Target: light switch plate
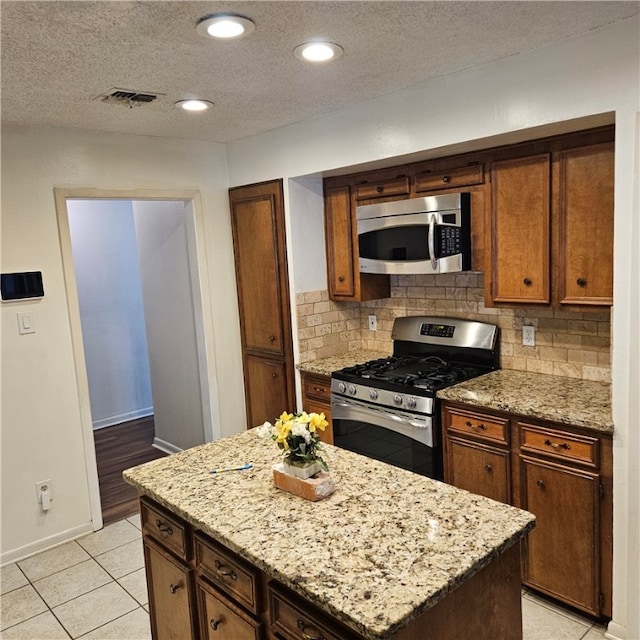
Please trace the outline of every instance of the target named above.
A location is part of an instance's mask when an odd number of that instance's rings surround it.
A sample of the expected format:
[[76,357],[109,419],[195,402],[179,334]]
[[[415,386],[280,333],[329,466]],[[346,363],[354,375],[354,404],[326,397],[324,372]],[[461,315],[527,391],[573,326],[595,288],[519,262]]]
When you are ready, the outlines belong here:
[[19,312],[17,315],[18,322],[19,334],[26,334],[35,333],[35,322],[33,314],[30,312]]

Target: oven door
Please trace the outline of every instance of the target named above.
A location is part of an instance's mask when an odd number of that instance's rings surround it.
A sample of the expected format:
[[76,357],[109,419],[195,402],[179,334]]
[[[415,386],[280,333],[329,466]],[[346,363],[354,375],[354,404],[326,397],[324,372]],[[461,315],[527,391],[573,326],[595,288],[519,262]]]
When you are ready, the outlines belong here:
[[442,480],[442,452],[439,443],[439,427],[432,417],[381,408],[349,398],[333,395],[331,399],[332,422],[335,445],[434,479]]

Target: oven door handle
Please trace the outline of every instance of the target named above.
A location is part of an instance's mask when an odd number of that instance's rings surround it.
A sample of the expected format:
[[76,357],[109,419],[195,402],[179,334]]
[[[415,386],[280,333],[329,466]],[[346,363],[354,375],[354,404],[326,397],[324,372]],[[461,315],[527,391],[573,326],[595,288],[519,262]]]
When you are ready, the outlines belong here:
[[437,436],[431,422],[427,424],[416,421],[407,416],[395,414],[385,410],[381,410],[374,407],[347,400],[332,398],[331,402],[332,420],[349,420],[381,427],[405,435],[430,447],[437,445]]

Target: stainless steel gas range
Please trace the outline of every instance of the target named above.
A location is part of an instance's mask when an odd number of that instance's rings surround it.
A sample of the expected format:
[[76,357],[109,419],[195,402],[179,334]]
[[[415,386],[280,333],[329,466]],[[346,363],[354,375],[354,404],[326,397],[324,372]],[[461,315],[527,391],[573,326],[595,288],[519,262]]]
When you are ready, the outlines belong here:
[[438,390],[499,368],[498,326],[491,324],[454,318],[419,316],[396,318],[392,332],[393,355],[342,369],[333,373],[331,378],[331,402],[334,445],[437,479],[442,479],[442,440],[438,402],[435,395]]

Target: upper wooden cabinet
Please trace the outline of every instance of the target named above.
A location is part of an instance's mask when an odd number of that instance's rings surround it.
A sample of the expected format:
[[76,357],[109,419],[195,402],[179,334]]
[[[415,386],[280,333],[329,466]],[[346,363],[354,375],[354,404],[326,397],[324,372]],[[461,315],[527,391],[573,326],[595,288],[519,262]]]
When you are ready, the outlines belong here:
[[445,189],[458,189],[464,187],[483,184],[484,180],[484,168],[482,164],[478,162],[471,162],[465,166],[444,169],[439,167],[434,169],[421,167],[416,167],[415,184],[415,194],[422,195],[426,192],[438,191]]
[[335,184],[328,179],[324,184],[325,204],[325,228],[329,295],[332,299],[360,301],[390,297],[390,281],[389,276],[378,274],[362,274],[359,270],[359,259],[358,255],[354,189],[350,184]]
[[558,259],[558,289],[559,303],[563,305],[611,305],[613,301],[613,230],[614,198],[614,143],[604,143],[560,152],[557,159],[558,171],[558,246],[556,252]]
[[494,302],[528,302],[545,304],[550,302],[550,276],[549,267],[550,245],[550,173],[551,161],[549,153],[537,156],[505,160],[493,163],[491,167],[491,218],[490,222],[492,233],[492,298]]
[[[501,151],[491,165],[490,198],[485,227],[485,244],[488,258],[485,279],[485,300],[488,305],[509,303],[522,304],[551,305],[555,308],[582,308],[611,306],[613,299],[613,229],[614,145],[605,139],[613,134],[610,128],[582,138],[569,137],[530,145],[519,150],[522,155],[503,157],[510,152]],[[544,153],[526,154],[531,149],[544,149]]]

